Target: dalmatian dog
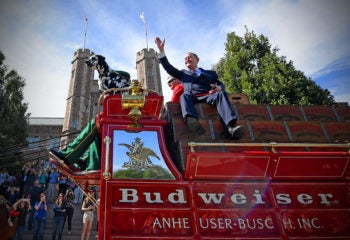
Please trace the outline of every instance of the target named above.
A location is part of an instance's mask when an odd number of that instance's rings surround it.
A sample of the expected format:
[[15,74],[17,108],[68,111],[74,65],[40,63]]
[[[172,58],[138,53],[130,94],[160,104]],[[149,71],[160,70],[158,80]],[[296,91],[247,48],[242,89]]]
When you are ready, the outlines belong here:
[[122,71],[117,71],[110,69],[110,68],[105,60],[105,57],[104,57],[100,55],[93,55],[89,57],[89,59],[85,61],[88,67],[93,68],[97,70],[99,74],[99,82],[98,80],[99,90],[102,92],[111,88],[125,88],[130,86],[130,77],[129,73]]

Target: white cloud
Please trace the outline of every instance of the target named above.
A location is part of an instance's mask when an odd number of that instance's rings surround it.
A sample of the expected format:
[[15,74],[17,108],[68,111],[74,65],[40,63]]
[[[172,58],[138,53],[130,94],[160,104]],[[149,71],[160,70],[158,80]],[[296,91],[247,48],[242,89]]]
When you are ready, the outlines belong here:
[[285,56],[294,62],[296,67],[308,74],[317,71],[338,58],[341,53],[349,53],[349,46],[348,41],[339,42],[340,39],[350,39],[348,24],[350,21],[350,15],[347,13],[350,8],[350,2],[341,0],[331,1],[315,1],[311,0],[295,1],[287,1],[277,0],[273,1],[254,2],[245,6],[240,14],[240,18],[233,28],[241,30],[243,25],[247,25],[249,30],[253,30],[258,34],[263,34],[268,37],[273,47],[277,45],[280,49],[279,54]]

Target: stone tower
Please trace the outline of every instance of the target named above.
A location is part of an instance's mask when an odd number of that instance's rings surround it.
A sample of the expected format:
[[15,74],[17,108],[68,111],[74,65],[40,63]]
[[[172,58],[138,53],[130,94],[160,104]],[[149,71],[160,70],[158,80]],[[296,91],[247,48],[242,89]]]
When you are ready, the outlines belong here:
[[136,56],[136,61],[137,77],[138,79],[142,84],[143,89],[152,90],[156,92],[160,95],[163,95],[160,73],[158,58],[155,50],[153,49],[143,49],[137,53]]
[[[98,111],[98,101],[100,93],[98,89],[97,81],[94,80],[94,71],[85,64],[85,60],[89,58],[94,53],[87,49],[78,49],[74,54],[72,64],[71,77],[69,86],[66,107],[66,111],[62,130],[63,134],[67,134],[82,130],[90,120],[94,118]],[[137,53],[136,59],[137,77],[140,82],[141,82],[144,89],[156,91],[158,94],[163,95],[162,90],[159,66],[157,55],[154,49],[144,49]],[[61,138],[61,148],[63,148],[74,139],[76,135],[66,136]]]
[[[97,82],[93,80],[94,74],[93,70],[86,65],[85,62],[93,53],[88,49],[79,49],[74,53],[73,57],[71,75],[67,98],[66,103],[66,109],[62,132],[66,134],[82,130],[85,126],[92,118],[93,114],[97,112],[97,105],[99,93],[98,90]],[[65,147],[66,144],[70,142],[74,139],[75,135],[64,137],[61,140],[61,147]]]

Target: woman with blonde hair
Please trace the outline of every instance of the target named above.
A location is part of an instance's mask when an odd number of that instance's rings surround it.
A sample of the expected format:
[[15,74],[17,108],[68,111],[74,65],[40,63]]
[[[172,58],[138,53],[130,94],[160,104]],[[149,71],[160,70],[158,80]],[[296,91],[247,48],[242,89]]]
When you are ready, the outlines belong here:
[[82,208],[81,209],[83,212],[83,227],[82,231],[81,240],[84,240],[86,235],[86,239],[88,240],[90,237],[90,235],[94,218],[94,212],[95,208],[94,204],[92,200],[94,192],[91,188],[88,193],[82,204]]

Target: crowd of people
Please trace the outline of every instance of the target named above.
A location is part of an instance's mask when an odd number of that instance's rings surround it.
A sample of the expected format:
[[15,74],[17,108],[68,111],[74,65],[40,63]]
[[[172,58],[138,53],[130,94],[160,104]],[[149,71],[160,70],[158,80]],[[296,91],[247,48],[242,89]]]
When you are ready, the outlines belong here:
[[[0,194],[6,198],[12,207],[12,211],[16,213],[17,223],[16,230],[12,239],[22,240],[25,229],[32,232],[33,236],[33,240],[44,239],[44,233],[46,225],[47,211],[53,211],[53,219],[51,228],[52,230],[52,239],[62,239],[63,232],[66,221],[67,223],[67,234],[71,234],[72,226],[72,219],[74,212],[74,206],[80,206],[82,211],[85,211],[86,203],[91,201],[89,196],[91,190],[86,198],[81,190],[73,181],[62,174],[55,168],[40,170],[38,174],[34,168],[29,167],[25,167],[17,172],[9,172],[6,168],[0,169]],[[90,236],[91,226],[92,222],[89,222],[93,217],[95,207],[89,213],[89,218],[82,216],[83,222],[82,240],[86,236]],[[13,222],[9,218],[9,225]],[[90,225],[85,225],[87,221]]]

